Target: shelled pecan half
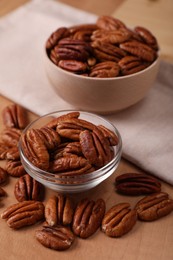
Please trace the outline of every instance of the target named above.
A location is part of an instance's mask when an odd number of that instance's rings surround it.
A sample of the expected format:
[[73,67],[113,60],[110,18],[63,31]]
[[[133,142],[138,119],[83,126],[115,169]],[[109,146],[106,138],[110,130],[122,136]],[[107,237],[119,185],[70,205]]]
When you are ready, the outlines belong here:
[[0,168],[0,184],[2,184],[6,182],[8,177],[8,175],[6,171],[6,170],[1,167]]
[[121,48],[125,51],[142,59],[145,61],[152,62],[154,61],[157,55],[156,56],[156,51],[154,51],[151,47],[144,43],[138,41],[132,40],[131,41],[127,41],[120,44],[120,48]]
[[19,202],[10,206],[5,210],[3,212],[1,215],[1,218],[7,220],[7,223],[10,228],[17,229],[27,226],[32,225],[41,220],[44,219],[44,206],[42,202],[34,201],[22,201],[24,202]]
[[20,177],[26,174],[26,172],[20,160],[20,159],[18,160],[7,160],[6,163],[5,168],[8,174],[13,177]]
[[82,238],[87,238],[95,233],[100,226],[105,212],[105,201],[104,203],[103,199],[98,199],[96,202],[88,199],[88,198],[81,200],[78,204],[74,213],[73,222],[72,227],[74,234]]
[[102,225],[101,228],[104,233],[108,236],[113,237],[120,237],[127,233],[132,229],[135,224],[137,220],[137,214],[136,210],[131,210],[130,208],[130,204],[128,203],[119,203],[109,209],[106,213],[102,221]]
[[146,174],[138,173],[125,173],[115,178],[115,185],[117,192],[127,195],[138,195],[149,194],[159,192],[161,191],[161,183],[155,178]]
[[27,117],[27,111],[21,106],[17,104],[14,104],[7,106],[3,109],[2,114],[3,122],[6,127],[14,128],[23,129],[27,126],[28,122]]
[[44,246],[48,248],[49,248],[60,251],[66,250],[71,247],[71,246],[75,239],[75,237],[73,233],[70,229],[69,227],[66,227],[58,225],[59,226],[53,227],[46,225],[48,224],[43,224],[43,228],[41,230],[37,230],[35,234],[37,240]]
[[34,200],[39,201],[43,199],[44,191],[44,186],[40,183],[38,182],[29,175],[27,174],[25,174],[25,175],[19,178],[15,185],[14,190],[14,194],[17,200],[20,202],[28,200]]
[[41,169],[46,170],[48,169],[49,165],[49,154],[43,139],[41,138],[36,129],[30,129],[23,135],[22,136],[22,146],[25,154],[28,159],[32,164]]
[[104,77],[108,78],[115,77],[119,75],[120,68],[118,64],[118,63],[111,61],[106,61],[98,63],[92,67],[90,72],[89,75],[91,77],[102,78],[106,78]]
[[129,56],[131,55],[123,57],[121,60],[120,59],[118,63],[120,67],[121,73],[123,75],[129,75],[140,71],[148,67],[151,63],[142,61],[141,59],[135,56]]
[[70,225],[72,221],[73,217],[73,207],[70,198],[62,194],[56,194],[58,195],[51,196],[46,203],[45,208],[45,218],[49,226],[57,226],[58,224],[63,225]]
[[169,198],[169,195],[165,192],[159,192],[161,193],[156,193],[145,197],[139,201],[137,203],[135,207],[136,211],[137,209],[138,218],[141,220],[147,221],[151,221],[156,220],[167,215],[173,211],[173,200]]

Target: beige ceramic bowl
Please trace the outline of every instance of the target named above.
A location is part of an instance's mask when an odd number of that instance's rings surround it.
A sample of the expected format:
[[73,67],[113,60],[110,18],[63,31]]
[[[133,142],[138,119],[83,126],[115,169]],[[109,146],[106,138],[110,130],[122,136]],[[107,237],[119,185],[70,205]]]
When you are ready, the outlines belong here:
[[47,74],[49,79],[57,94],[63,99],[69,103],[74,106],[75,109],[83,110],[103,114],[107,114],[122,110],[136,103],[145,97],[148,91],[152,87],[156,77],[158,71],[159,65],[159,57],[147,68],[141,71],[131,75],[114,78],[95,78],[80,76],[64,70],[56,66],[49,58],[45,50],[45,65]]

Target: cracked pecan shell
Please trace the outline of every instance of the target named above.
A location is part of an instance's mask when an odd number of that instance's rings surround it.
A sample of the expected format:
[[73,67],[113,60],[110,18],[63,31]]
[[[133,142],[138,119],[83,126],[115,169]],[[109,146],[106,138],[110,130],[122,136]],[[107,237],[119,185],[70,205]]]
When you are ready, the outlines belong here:
[[48,248],[49,248],[60,251],[66,250],[71,247],[71,246],[75,239],[75,237],[73,233],[70,229],[70,228],[62,226],[59,225],[55,227],[51,227],[45,224],[44,224],[42,229],[41,230],[37,230],[35,234],[37,240],[44,246]]
[[41,220],[44,218],[44,207],[43,203],[36,201],[22,201],[24,202],[19,202],[10,206],[5,210],[3,212],[1,215],[1,218],[7,220],[7,224],[10,228],[17,229],[27,226],[32,225]]
[[149,194],[162,191],[161,190],[161,183],[155,178],[145,174],[139,173],[126,173],[119,176],[115,179],[115,184],[117,192],[127,195],[138,195]]
[[33,200],[38,201],[42,200],[44,192],[44,186],[40,183],[38,182],[29,175],[27,174],[25,174],[25,175],[19,178],[15,185],[14,190],[14,194],[17,200],[20,202],[28,200]]
[[113,237],[120,237],[129,232],[133,227],[136,223],[137,219],[137,215],[136,210],[131,210],[130,208],[130,204],[128,203],[119,203],[108,210],[105,215],[102,221],[102,225],[101,228],[104,233],[108,236]]
[[45,206],[45,218],[49,226],[55,226],[59,224],[62,225],[70,225],[72,221],[73,217],[73,209],[72,204],[70,198],[62,194],[58,194],[49,198]]
[[159,192],[161,193],[156,193],[145,197],[139,201],[138,202],[135,207],[136,211],[137,209],[138,218],[141,220],[147,221],[151,221],[156,220],[167,215],[173,211],[173,200],[169,198],[169,196],[168,194],[164,192]]
[[100,226],[105,212],[105,201],[104,203],[103,199],[98,199],[96,202],[88,199],[88,198],[81,200],[78,204],[74,213],[73,222],[72,227],[74,234],[82,238],[87,238],[95,233]]

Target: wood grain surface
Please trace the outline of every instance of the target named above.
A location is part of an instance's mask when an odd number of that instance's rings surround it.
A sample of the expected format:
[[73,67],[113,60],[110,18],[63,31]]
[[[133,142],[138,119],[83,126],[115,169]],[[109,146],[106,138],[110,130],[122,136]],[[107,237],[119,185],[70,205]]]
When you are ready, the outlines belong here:
[[[37,242],[34,236],[35,232],[41,225],[36,225],[16,231],[10,229],[4,220],[0,220],[0,235],[1,241],[0,260],[40,260],[59,259],[63,260],[70,259],[93,260],[97,259],[104,260],[114,259],[121,260],[173,260],[173,249],[172,245],[173,237],[173,213],[159,220],[148,223],[138,221],[133,230],[124,236],[117,239],[109,238],[99,230],[91,237],[85,240],[77,239],[71,249],[65,252],[59,252],[45,248]],[[172,7],[173,1],[165,0],[166,1],[129,0],[125,1],[117,0],[97,1],[99,0],[85,0],[81,1],[73,0],[65,0],[60,2],[100,15],[103,14],[111,14],[122,19],[126,22],[129,21],[133,24],[141,23],[145,24],[148,20],[150,25],[157,29],[156,33],[159,37],[162,45],[164,47],[162,57],[173,62],[172,52],[172,28],[168,26],[172,18],[168,9]],[[94,189],[81,194],[73,194],[72,197],[75,201],[86,196],[93,199],[101,197],[105,200],[107,209],[113,205],[120,202],[130,202],[132,208],[141,197],[121,196],[115,192],[114,181],[116,176],[125,172],[142,172],[142,171],[122,158],[119,169],[108,179],[103,183]],[[8,183],[3,187],[8,195],[6,198],[1,198],[0,205],[0,213],[8,206],[16,202],[13,192],[17,179],[10,177]],[[4,15],[28,1],[26,0],[0,0],[0,16]],[[1,113],[2,109],[13,102],[5,97],[0,96],[0,132],[3,128]],[[162,23],[167,25],[165,32],[160,25],[156,25],[156,17],[163,19],[163,14],[158,5],[169,13],[164,15],[165,17]],[[173,190],[171,185],[162,182],[162,190],[168,192],[173,199]],[[47,189],[46,191],[45,202],[54,192]],[[37,116],[29,112],[30,120],[34,120]],[[146,19],[147,13],[152,7],[153,13]],[[5,162],[1,160],[0,166],[4,168]],[[162,2],[171,6],[164,7]],[[153,6],[155,3],[155,9]]]

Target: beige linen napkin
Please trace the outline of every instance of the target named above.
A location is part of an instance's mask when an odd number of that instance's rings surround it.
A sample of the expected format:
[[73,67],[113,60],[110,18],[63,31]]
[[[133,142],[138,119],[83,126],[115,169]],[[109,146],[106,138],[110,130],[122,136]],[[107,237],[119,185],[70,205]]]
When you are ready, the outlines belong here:
[[[14,101],[24,106],[30,110],[40,115],[56,110],[74,108],[64,101],[54,93],[46,76],[44,68],[43,54],[45,41],[52,31],[61,26],[68,26],[81,23],[90,23],[95,22],[96,16],[50,0],[34,0],[10,14],[0,20],[0,93]],[[123,142],[123,156],[127,159],[144,169],[166,181],[173,184],[173,87],[173,66],[167,63],[161,62],[160,70],[156,81],[153,87],[145,98],[140,102],[132,107],[113,115],[105,116],[108,119],[118,128],[122,136]]]

